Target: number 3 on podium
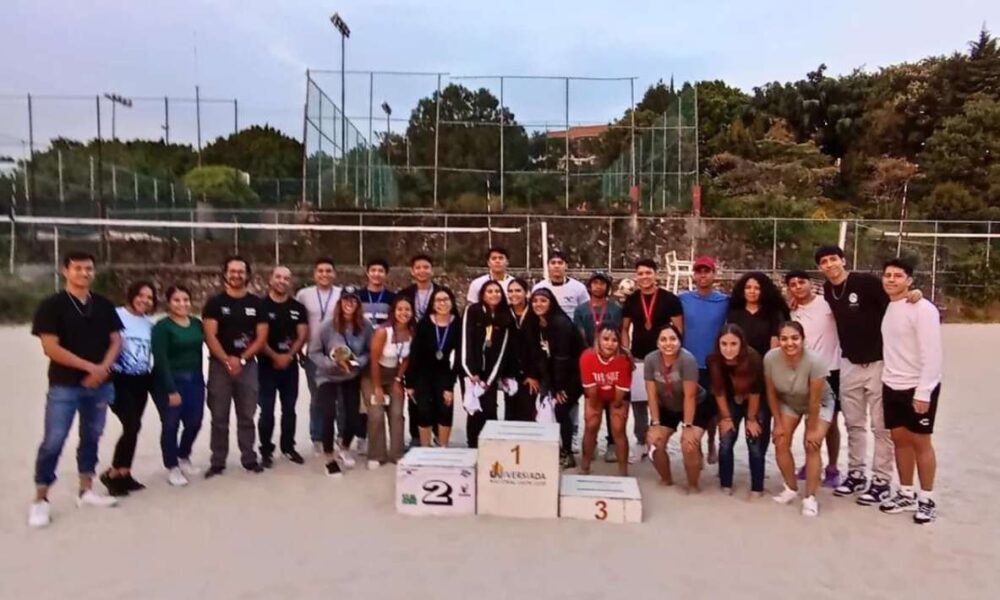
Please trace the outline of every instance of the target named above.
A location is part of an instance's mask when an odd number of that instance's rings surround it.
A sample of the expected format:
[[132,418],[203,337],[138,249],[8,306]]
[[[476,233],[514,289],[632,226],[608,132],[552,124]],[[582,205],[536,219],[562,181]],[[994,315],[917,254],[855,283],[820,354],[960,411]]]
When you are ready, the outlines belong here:
[[594,516],[597,520],[606,520],[608,516],[607,507],[607,503],[604,499],[595,501],[596,512]]

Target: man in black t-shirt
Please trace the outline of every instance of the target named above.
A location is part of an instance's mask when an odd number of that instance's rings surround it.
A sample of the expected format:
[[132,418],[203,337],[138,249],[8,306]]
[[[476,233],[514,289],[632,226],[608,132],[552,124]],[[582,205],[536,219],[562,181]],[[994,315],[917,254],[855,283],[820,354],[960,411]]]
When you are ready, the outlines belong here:
[[258,373],[256,357],[267,343],[268,325],[261,299],[250,294],[247,285],[251,271],[249,263],[240,256],[231,256],[224,263],[223,274],[225,287],[223,292],[209,299],[203,310],[203,325],[210,356],[207,388],[207,404],[212,414],[210,439],[211,463],[206,473],[206,479],[224,473],[229,443],[230,404],[234,405],[237,419],[237,440],[241,455],[241,463],[246,470],[257,473],[262,471],[254,449],[255,429],[253,421],[258,399]]
[[286,266],[276,266],[271,274],[268,293],[263,299],[263,311],[268,324],[268,342],[262,349],[259,360],[259,404],[261,412],[258,421],[258,430],[262,466],[269,469],[273,464],[274,445],[272,439],[274,424],[275,397],[280,394],[281,412],[280,450],[292,463],[303,464],[304,460],[295,449],[296,407],[299,384],[297,355],[309,337],[308,316],[305,307],[289,295],[292,285],[292,273]]
[[649,420],[646,390],[642,375],[643,361],[646,356],[657,349],[656,343],[660,330],[671,322],[679,331],[683,332],[683,309],[678,296],[657,286],[657,264],[651,259],[641,259],[635,263],[635,281],[638,289],[625,300],[622,310],[622,345],[630,349],[637,370],[632,378],[631,397],[636,445],[630,452],[629,460],[634,463],[646,455],[646,436]]
[[43,440],[38,448],[35,470],[36,497],[29,510],[29,526],[42,527],[50,524],[50,509],[47,495],[49,487],[55,482],[58,460],[77,411],[80,416],[77,462],[79,478],[79,493],[76,500],[77,506],[115,506],[116,498],[100,495],[91,488],[98,458],[98,443],[104,429],[107,409],[114,398],[114,389],[109,379],[110,369],[120,352],[122,323],[110,301],[90,291],[95,271],[95,260],[90,254],[72,251],[64,257],[62,273],[65,279],[65,290],[48,297],[39,304],[33,319],[32,334],[40,338],[44,354],[49,358],[48,381]]
[[[825,277],[824,296],[832,311],[835,320],[842,352],[840,368],[840,400],[848,435],[849,468],[847,476],[833,492],[838,496],[858,494],[857,503],[865,505],[877,504],[890,496],[894,465],[894,448],[890,434],[884,424],[881,377],[883,364],[881,324],[889,299],[882,286],[880,279],[871,274],[847,272],[843,249],[836,246],[822,246],[815,252],[815,260]],[[872,480],[869,485],[867,475],[867,433],[869,418],[875,443]]]
[[[402,289],[397,295],[410,299],[414,312],[413,321],[418,324],[431,310],[431,300],[434,294],[440,287],[433,280],[433,262],[429,255],[420,253],[411,258],[410,267],[413,284]],[[408,403],[410,442],[411,447],[419,446],[419,430],[415,416],[417,412],[415,401],[411,396]],[[434,425],[435,436],[438,428]]]

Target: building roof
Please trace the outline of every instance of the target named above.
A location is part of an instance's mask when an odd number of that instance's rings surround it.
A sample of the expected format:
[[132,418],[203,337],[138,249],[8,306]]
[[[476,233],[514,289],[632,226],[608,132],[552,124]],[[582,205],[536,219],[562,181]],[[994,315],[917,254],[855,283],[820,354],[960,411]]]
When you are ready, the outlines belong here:
[[[609,125],[585,125],[583,126],[574,126],[569,128],[569,139],[573,140],[595,138],[603,134],[609,130]],[[559,130],[557,131],[549,131],[547,135],[549,139],[564,139],[566,136],[566,130]]]

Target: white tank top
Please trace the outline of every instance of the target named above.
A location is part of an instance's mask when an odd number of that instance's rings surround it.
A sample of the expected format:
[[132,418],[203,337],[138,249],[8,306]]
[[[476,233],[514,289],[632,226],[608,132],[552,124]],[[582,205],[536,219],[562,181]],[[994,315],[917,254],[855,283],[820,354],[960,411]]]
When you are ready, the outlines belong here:
[[382,366],[388,368],[394,368],[398,367],[401,361],[409,356],[411,341],[395,342],[395,332],[394,327],[387,327],[386,330],[387,335],[386,340],[379,363]]

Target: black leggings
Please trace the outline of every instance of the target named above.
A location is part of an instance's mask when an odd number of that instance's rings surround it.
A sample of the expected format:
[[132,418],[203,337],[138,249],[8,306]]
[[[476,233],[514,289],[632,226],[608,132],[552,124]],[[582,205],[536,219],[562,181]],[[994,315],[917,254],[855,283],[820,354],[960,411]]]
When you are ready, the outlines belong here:
[[[321,440],[324,452],[332,455],[334,447],[335,425],[337,418],[337,405],[339,400],[344,409],[345,419],[341,422],[356,423],[358,415],[358,402],[360,391],[360,381],[358,377],[351,380],[340,382],[325,382],[318,387],[317,394],[317,401],[320,406],[322,417]],[[353,440],[353,427],[350,423],[347,427],[342,427],[343,447],[347,448]]]
[[123,429],[122,434],[116,445],[111,466],[116,469],[122,468],[126,469],[131,468],[134,458],[138,434],[140,430],[143,415],[152,384],[152,376],[148,374],[144,375],[136,375],[114,374],[113,379],[115,394],[115,399],[111,407],[112,412],[119,418]]
[[573,393],[567,401],[563,404],[555,403],[554,410],[556,419],[560,426],[561,451],[567,453],[572,453],[572,442],[574,431],[574,423],[572,419],[573,409],[578,403],[579,399],[579,394]]
[[452,406],[445,406],[443,392],[453,392],[453,386],[447,386],[448,377],[439,373],[430,373],[430,377],[422,378],[415,389],[415,398],[411,405],[411,423],[416,427],[428,428],[451,427],[453,418],[454,406],[456,400],[461,403],[461,398],[453,398]]
[[516,394],[506,397],[505,416],[505,421],[527,421],[531,422],[535,421],[535,395],[531,394],[526,384],[521,383]]
[[469,448],[477,448],[479,436],[487,421],[497,419],[498,412],[497,397],[497,387],[494,385],[483,394],[479,399],[482,410],[467,417],[467,443]]

